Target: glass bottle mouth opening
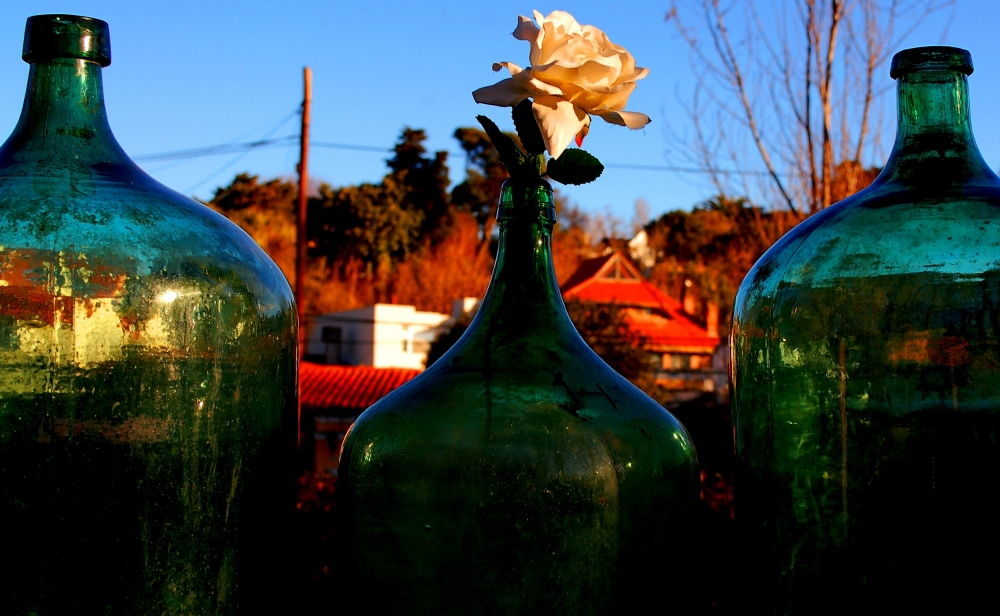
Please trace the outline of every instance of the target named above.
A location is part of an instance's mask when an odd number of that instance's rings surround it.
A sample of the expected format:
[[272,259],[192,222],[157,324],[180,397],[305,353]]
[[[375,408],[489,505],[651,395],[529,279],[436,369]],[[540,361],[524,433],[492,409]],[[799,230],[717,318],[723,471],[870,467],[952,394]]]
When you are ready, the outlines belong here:
[[943,71],[954,71],[959,72],[967,76],[972,74],[974,69],[970,52],[961,48],[942,46],[930,46],[903,50],[895,54],[891,63],[890,76],[894,79],[898,79],[908,74],[916,72]]
[[537,221],[550,226],[556,222],[556,212],[550,185],[543,178],[535,182],[521,183],[508,178],[503,184],[496,218],[498,222],[503,223],[515,219]]
[[110,36],[108,24],[102,20],[81,16],[52,14],[31,16],[27,19],[22,54],[22,58],[25,62],[32,63],[57,58],[70,58],[94,61],[104,68],[111,64]]

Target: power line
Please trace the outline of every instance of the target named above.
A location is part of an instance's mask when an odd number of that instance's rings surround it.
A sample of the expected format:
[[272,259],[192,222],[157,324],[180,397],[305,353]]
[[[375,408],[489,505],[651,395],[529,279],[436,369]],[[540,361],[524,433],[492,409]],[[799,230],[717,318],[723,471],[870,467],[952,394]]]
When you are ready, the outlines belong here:
[[231,154],[241,152],[252,149],[285,146],[298,139],[298,135],[289,135],[284,137],[260,140],[241,143],[229,143],[211,146],[136,156],[133,160],[140,161],[159,161]]
[[[299,139],[298,135],[287,135],[282,137],[239,143],[228,143],[211,146],[143,155],[133,157],[137,161],[163,161],[204,157],[247,152],[254,149],[263,149],[289,146]],[[622,163],[604,163],[605,168],[641,171],[667,172],[705,175],[714,173],[724,175],[770,176],[767,171],[735,169],[721,169],[709,170],[692,167]],[[310,147],[384,153],[391,153],[395,149],[376,146],[319,141],[310,141]],[[448,152],[452,156],[465,156],[464,152]]]
[[[135,156],[134,161],[157,161],[192,158],[230,154],[255,149],[261,149],[286,146],[295,142],[299,139],[299,135],[287,135],[283,137],[239,143],[228,143],[211,146]],[[310,141],[310,147],[314,147],[390,153],[394,149],[374,146],[315,141]]]
[[381,152],[385,153],[392,152],[395,148],[386,148],[373,146],[333,143],[333,142],[310,141],[310,146],[335,149],[342,149],[360,151],[364,151]]
[[650,171],[663,171],[680,173],[709,174],[715,173],[723,175],[747,175],[770,176],[770,173],[763,171],[739,170],[720,169],[710,170],[696,168],[654,165],[633,164],[621,163],[608,163],[603,165],[607,168]]
[[[190,193],[235,164],[249,153],[252,148],[246,148],[241,151],[235,150],[238,152],[234,158],[207,176],[197,183],[188,188],[185,192]],[[287,115],[270,129],[261,139],[254,143],[260,143],[267,142],[280,129],[289,121],[300,114],[300,109],[297,108]],[[253,147],[262,147],[254,145]]]

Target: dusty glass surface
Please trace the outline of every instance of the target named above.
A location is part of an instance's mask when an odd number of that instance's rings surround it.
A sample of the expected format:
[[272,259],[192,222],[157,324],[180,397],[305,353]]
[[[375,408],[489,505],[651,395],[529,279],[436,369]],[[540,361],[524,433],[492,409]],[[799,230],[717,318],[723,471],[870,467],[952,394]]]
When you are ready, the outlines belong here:
[[339,515],[344,522],[345,599],[350,607],[372,613],[454,614],[589,614],[626,612],[647,605],[651,592],[678,600],[689,561],[687,519],[697,497],[694,448],[683,426],[671,415],[600,360],[581,339],[567,315],[552,269],[550,236],[555,214],[549,184],[508,182],[503,188],[499,212],[501,245],[490,286],[474,321],[456,345],[422,374],[368,409],[357,421],[343,444],[338,487]]
[[230,614],[239,607],[268,605],[282,582],[281,543],[293,505],[296,404],[296,324],[291,292],[280,271],[245,233],[213,211],[160,185],[129,160],[110,133],[104,106],[100,72],[110,61],[106,23],[73,16],[37,16],[28,21],[24,57],[31,64],[23,112],[13,133],[0,150],[0,558],[5,563],[0,582],[0,609],[3,613]]
[[867,189],[810,218],[781,239],[751,270],[738,293],[734,321],[733,415],[737,432],[736,520],[742,541],[746,603],[774,613],[848,612],[856,609],[969,608],[990,604],[995,567],[981,563],[1000,547],[991,496],[1000,486],[1000,278],[1000,181],[980,156],[971,132],[967,76],[973,71],[969,54],[960,49],[934,47],[907,50],[894,57],[892,73],[897,80],[899,126],[895,147],[880,177]]

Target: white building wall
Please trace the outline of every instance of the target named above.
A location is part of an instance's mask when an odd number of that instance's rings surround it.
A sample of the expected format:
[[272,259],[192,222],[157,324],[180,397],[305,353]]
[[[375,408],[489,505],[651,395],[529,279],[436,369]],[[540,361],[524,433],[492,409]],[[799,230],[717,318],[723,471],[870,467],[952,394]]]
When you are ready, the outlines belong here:
[[[314,320],[307,345],[307,354],[317,359],[323,357],[329,363],[388,368],[403,368],[424,369],[429,343],[435,338],[440,327],[449,327],[452,321],[447,314],[417,311],[414,306],[386,304],[376,304],[363,308],[318,316]],[[329,341],[335,329],[340,329],[340,343]],[[327,341],[324,341],[324,331],[327,331]]]

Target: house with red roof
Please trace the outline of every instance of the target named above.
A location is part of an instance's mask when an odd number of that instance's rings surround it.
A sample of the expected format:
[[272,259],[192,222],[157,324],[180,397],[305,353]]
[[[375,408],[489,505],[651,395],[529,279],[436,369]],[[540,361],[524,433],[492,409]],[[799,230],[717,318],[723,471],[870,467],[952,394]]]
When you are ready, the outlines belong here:
[[668,295],[644,278],[635,266],[619,252],[613,251],[605,255],[584,261],[573,275],[560,287],[565,301],[577,300],[599,304],[616,304],[622,308],[627,316],[630,328],[644,340],[644,349],[657,356],[660,369],[656,379],[658,384],[676,393],[679,402],[725,386],[725,363],[717,356],[721,341],[718,332],[718,311],[710,312],[704,322],[684,309],[682,303]]
[[336,472],[340,447],[348,430],[355,420],[364,410],[395,389],[420,374],[421,370],[402,368],[379,368],[368,366],[352,366],[325,364],[302,361],[299,369],[303,446],[303,458],[311,460],[316,472]]
[[[644,340],[644,349],[657,356],[660,368],[656,383],[673,392],[678,402],[724,388],[726,383],[725,358],[720,359],[720,339],[717,329],[717,313],[709,317],[704,325],[679,302],[662,291],[643,277],[632,262],[616,251],[585,261],[561,287],[564,299],[619,305],[625,310],[631,328]],[[331,337],[323,330],[321,339],[314,331],[315,339],[327,345],[323,353],[314,352],[300,364],[300,391],[302,410],[303,454],[314,461],[316,472],[336,472],[339,450],[346,433],[358,415],[384,396],[421,373],[421,369],[402,367],[376,367],[371,360],[365,365],[340,365],[329,362]],[[453,310],[456,315],[472,307],[468,300],[459,300]],[[321,329],[330,327],[325,321],[313,329]],[[394,330],[393,345],[402,336]],[[341,362],[345,355],[338,347],[337,354]],[[345,319],[344,315],[330,315],[330,319]],[[367,339],[370,346],[376,337],[368,334]],[[369,317],[362,321],[368,325],[376,320]],[[338,334],[335,342],[340,343],[345,339]]]
[[369,406],[422,371],[431,344],[443,329],[449,329],[458,317],[478,301],[474,297],[454,301],[452,316],[440,313],[418,311],[411,305],[376,304],[348,311],[318,315],[311,320],[305,343],[306,351],[300,370],[301,421],[303,456],[319,472],[335,472],[340,445],[351,424]]

